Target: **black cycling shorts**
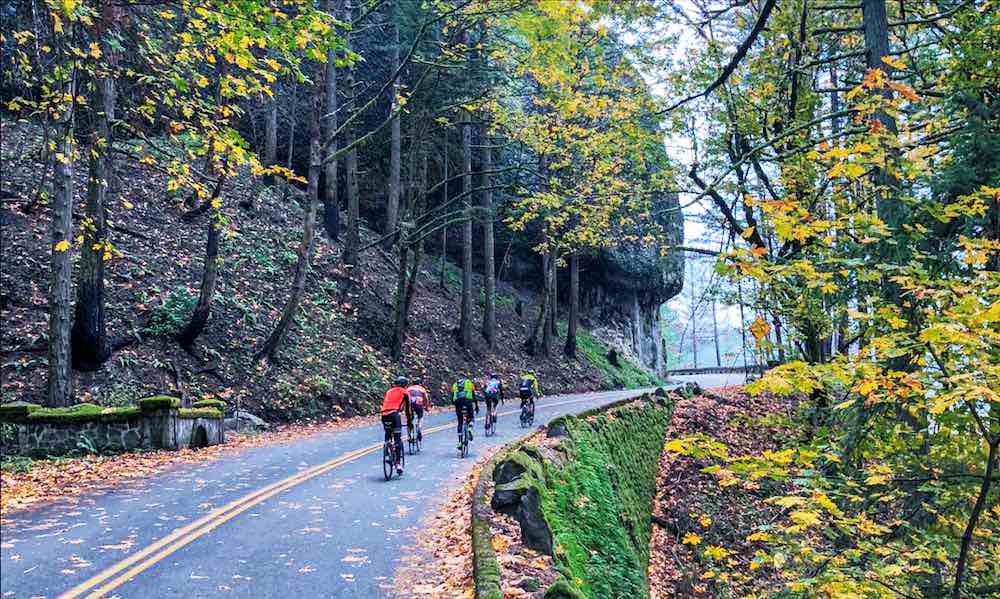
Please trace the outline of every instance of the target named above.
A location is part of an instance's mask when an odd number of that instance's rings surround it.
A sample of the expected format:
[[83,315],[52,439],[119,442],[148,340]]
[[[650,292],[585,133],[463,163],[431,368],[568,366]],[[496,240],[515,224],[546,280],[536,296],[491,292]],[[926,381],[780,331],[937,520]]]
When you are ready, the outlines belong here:
[[397,433],[402,431],[402,421],[400,411],[396,411],[389,414],[382,415],[381,418],[383,425],[387,432]]
[[522,389],[519,391],[521,400],[526,400],[533,399],[533,394],[532,390],[528,389]]
[[421,405],[413,404],[412,407],[413,413],[416,418],[422,418],[424,414],[424,407]]

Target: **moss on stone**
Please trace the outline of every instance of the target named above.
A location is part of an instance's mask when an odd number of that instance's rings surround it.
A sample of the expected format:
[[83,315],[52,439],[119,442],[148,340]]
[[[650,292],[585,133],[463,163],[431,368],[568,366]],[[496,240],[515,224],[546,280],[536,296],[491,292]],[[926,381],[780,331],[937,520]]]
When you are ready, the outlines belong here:
[[544,595],[544,599],[586,599],[586,596],[576,587],[564,578],[561,577],[546,589]]
[[145,398],[139,400],[139,407],[143,412],[147,412],[170,408],[180,408],[180,399],[176,397],[166,396],[153,396]]
[[27,402],[21,402],[19,401],[0,404],[0,420],[18,420],[27,418],[29,414],[36,410],[42,408],[39,405]]
[[191,408],[210,408],[217,409],[224,412],[228,406],[225,402],[217,399],[202,399],[191,404]]
[[194,419],[195,418],[211,418],[220,419],[224,417],[221,411],[213,408],[183,408],[178,410],[178,416],[182,418]]
[[100,420],[104,422],[118,422],[140,417],[141,417],[142,412],[139,407],[135,406],[124,406],[126,407],[108,408],[104,409],[100,415]]
[[40,408],[31,411],[28,417],[29,421],[56,423],[66,423],[98,420],[104,409],[99,405],[88,403],[82,403],[71,406],[58,408]]

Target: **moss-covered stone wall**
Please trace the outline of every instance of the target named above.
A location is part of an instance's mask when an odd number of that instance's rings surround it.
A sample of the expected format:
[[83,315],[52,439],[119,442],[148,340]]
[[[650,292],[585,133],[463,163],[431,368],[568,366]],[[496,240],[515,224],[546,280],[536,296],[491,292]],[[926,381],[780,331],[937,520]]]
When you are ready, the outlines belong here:
[[521,445],[498,462],[492,474],[496,485],[491,504],[495,510],[512,515],[521,525],[522,543],[553,556],[560,576],[545,597],[639,598],[648,596],[647,568],[651,513],[659,458],[672,406],[668,400],[650,396],[612,407],[557,419],[548,425],[548,438]]
[[180,409],[178,398],[158,396],[140,400],[139,405],[120,408],[108,408],[86,403],[63,408],[46,408],[22,402],[0,405],[0,422],[13,424],[17,429],[15,451],[20,454],[41,456],[62,455],[79,452],[116,452],[143,449],[175,449],[218,444],[224,442],[223,412],[214,405],[199,406],[193,409]]

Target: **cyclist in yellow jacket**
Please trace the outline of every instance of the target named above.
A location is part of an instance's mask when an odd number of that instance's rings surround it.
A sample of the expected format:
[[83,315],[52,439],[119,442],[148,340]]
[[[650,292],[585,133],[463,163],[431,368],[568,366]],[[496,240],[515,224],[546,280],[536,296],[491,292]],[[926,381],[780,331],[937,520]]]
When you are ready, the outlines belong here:
[[535,398],[541,396],[540,386],[534,371],[531,370],[521,374],[518,388],[522,409],[526,404],[530,405],[531,413],[533,416],[535,405]]

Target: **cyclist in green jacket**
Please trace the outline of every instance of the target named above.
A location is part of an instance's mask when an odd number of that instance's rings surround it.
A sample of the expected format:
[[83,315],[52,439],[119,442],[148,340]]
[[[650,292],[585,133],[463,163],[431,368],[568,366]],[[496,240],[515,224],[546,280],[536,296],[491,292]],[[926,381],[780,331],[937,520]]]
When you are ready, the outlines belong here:
[[475,412],[478,413],[478,400],[474,382],[468,377],[457,380],[452,387],[452,398],[455,408],[457,423],[457,429],[459,436],[459,449],[461,449],[462,443],[462,432],[463,416],[468,421],[468,425],[471,433],[474,423],[473,405],[475,405]]

